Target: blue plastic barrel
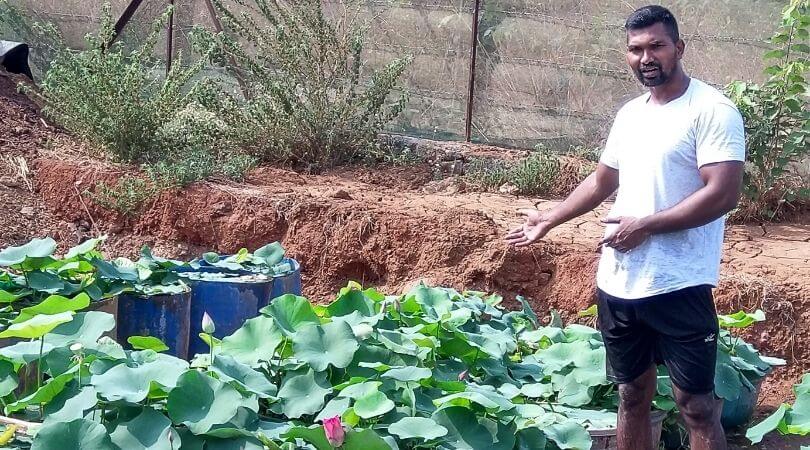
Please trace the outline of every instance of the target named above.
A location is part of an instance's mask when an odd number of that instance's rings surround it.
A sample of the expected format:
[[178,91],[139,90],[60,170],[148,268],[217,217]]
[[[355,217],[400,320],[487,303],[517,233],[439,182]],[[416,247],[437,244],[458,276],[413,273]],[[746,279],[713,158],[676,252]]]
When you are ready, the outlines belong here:
[[201,267],[199,273],[224,273],[220,279],[196,279],[192,277],[187,280],[192,290],[191,301],[189,357],[210,351],[208,347],[198,336],[202,331],[202,314],[207,313],[215,324],[214,336],[220,339],[232,334],[242,326],[246,320],[257,316],[260,310],[269,304],[272,299],[285,294],[301,295],[301,281],[300,266],[295,260],[285,259],[292,267],[293,271],[274,277],[265,276],[262,280],[260,274],[247,274],[243,271],[229,274],[218,268]]
[[721,423],[725,430],[729,430],[740,427],[748,423],[751,419],[757,404],[761,385],[764,378],[752,381],[754,388],[753,390],[745,386],[740,389],[738,398],[732,401],[724,400],[721,415]]
[[167,353],[182,359],[188,359],[190,315],[191,311],[191,292],[176,294],[165,294],[150,296],[146,296],[134,294],[120,294],[118,301],[118,339],[127,348],[131,348],[126,339],[133,336],[153,336],[164,342],[169,348]]

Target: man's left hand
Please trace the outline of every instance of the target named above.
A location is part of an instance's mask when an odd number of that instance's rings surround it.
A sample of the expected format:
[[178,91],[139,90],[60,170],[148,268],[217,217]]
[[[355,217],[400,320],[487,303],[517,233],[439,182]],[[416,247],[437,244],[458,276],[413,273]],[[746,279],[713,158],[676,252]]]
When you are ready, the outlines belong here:
[[610,217],[602,219],[602,223],[609,224],[618,224],[618,227],[609,235],[600,241],[600,245],[606,245],[620,252],[625,253],[640,245],[649,238],[651,234],[646,228],[646,221],[642,218],[620,216],[622,217]]

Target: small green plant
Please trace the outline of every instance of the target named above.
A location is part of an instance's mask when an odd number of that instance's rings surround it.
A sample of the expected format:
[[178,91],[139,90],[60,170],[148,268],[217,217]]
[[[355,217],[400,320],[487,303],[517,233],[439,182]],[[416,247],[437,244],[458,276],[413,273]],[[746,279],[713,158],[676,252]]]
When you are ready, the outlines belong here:
[[201,28],[194,29],[193,41],[198,49],[215,48],[215,60],[241,81],[246,99],[212,97],[216,102],[205,106],[217,111],[228,124],[238,130],[244,146],[263,161],[286,163],[312,171],[355,160],[374,153],[378,148],[377,137],[382,128],[401,113],[407,101],[406,94],[391,98],[399,80],[410,61],[409,57],[397,59],[366,77],[363,56],[364,32],[347,20],[337,23],[326,19],[321,2],[314,0],[287,2],[275,0],[258,0],[239,2],[239,11],[215,0],[215,4],[229,33],[213,34]]
[[97,183],[93,192],[87,191],[84,193],[90,196],[92,200],[107,209],[116,211],[124,215],[131,216],[137,213],[145,201],[154,196],[158,192],[153,184],[142,178],[125,175],[114,184],[110,185],[102,182]]
[[810,199],[808,181],[796,173],[796,169],[810,154],[810,110],[807,105],[810,86],[806,78],[810,65],[808,58],[810,51],[810,2],[806,0],[792,0],[783,11],[780,28],[769,41],[775,48],[764,54],[764,59],[776,61],[764,70],[769,79],[761,85],[742,82],[731,83],[727,88],[727,92],[737,105],[744,118],[747,138],[748,163],[745,173],[744,191],[745,197],[735,216],[741,219],[775,219],[784,213],[786,208],[796,208]]
[[516,161],[490,158],[473,159],[466,168],[465,176],[472,186],[486,190],[497,190],[502,187],[511,185],[512,189],[517,193],[527,195],[548,195],[554,191],[561,172],[561,162],[559,156],[548,151],[535,151],[527,157]]

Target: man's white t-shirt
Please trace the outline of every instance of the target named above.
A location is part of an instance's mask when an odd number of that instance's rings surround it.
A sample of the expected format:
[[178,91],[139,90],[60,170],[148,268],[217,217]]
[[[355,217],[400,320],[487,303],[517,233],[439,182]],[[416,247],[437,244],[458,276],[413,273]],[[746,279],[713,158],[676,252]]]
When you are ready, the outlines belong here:
[[[698,169],[704,165],[727,161],[745,161],[745,144],[742,117],[732,102],[716,89],[693,78],[684,94],[664,105],[653,104],[649,92],[627,103],[617,114],[600,161],[604,164],[619,171],[619,186],[616,200],[610,212],[610,217],[629,216],[641,218],[674,206],[704,186]],[[597,275],[597,286],[609,295],[627,299],[638,299],[704,284],[716,286],[718,282],[725,216],[701,227],[675,232],[653,235],[638,247],[624,254],[607,246],[603,247]],[[605,235],[610,234],[619,225],[608,225]]]

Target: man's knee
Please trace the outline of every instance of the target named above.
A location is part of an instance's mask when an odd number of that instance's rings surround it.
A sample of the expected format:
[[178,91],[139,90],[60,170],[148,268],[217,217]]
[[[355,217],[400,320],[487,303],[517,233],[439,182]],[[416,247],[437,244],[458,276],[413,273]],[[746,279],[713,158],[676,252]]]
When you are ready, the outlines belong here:
[[711,426],[717,418],[720,408],[720,404],[713,394],[698,395],[688,394],[683,394],[677,399],[677,403],[683,418],[688,427],[700,427]]
[[649,410],[654,393],[654,386],[652,389],[648,386],[642,385],[635,383],[628,383],[624,384],[620,384],[618,389],[620,401],[623,408],[633,411],[638,410]]

